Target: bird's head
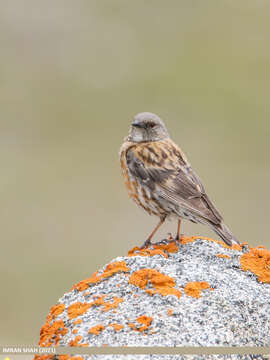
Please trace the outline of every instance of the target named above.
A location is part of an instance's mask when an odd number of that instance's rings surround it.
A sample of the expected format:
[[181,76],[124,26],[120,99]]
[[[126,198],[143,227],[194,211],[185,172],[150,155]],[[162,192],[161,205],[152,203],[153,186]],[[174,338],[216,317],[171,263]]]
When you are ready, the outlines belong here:
[[148,112],[143,112],[138,114],[134,117],[134,121],[132,122],[128,138],[129,141],[141,143],[139,142],[147,142],[163,140],[169,136],[168,132],[162,120],[156,114]]

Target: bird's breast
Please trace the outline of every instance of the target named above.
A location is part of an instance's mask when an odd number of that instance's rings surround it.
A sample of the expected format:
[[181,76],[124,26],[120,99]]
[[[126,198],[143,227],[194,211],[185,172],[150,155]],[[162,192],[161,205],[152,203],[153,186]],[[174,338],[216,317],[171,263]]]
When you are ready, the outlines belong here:
[[165,214],[165,212],[160,205],[158,201],[154,198],[154,194],[147,186],[143,184],[131,174],[128,168],[127,162],[127,158],[126,154],[129,148],[124,148],[120,153],[120,160],[121,168],[124,179],[125,184],[129,195],[137,204],[151,215],[161,216]]

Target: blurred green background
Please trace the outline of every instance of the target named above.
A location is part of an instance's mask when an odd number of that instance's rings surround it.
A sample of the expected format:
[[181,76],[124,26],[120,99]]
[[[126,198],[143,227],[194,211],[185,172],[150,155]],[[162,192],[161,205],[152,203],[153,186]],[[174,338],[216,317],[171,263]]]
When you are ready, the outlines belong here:
[[[247,241],[252,245],[270,245],[268,232],[270,195],[269,191],[270,171],[269,161],[270,27],[269,16],[270,2],[261,0],[216,1],[172,0],[125,1],[121,0],[72,1],[68,0],[7,0],[0,3],[0,140],[1,173],[0,177],[1,207],[0,225],[2,242],[1,257],[0,339],[3,345],[36,344],[39,338],[39,331],[51,306],[75,283],[87,277],[114,257],[126,254],[129,249],[142,243],[157,221],[142,211],[128,198],[120,172],[118,153],[133,116],[140,111],[155,111],[164,119],[172,137],[182,148],[202,180],[210,196],[225,218],[227,224],[241,241]],[[183,232],[187,235],[217,236],[205,227],[184,222]],[[168,223],[160,232],[156,240],[164,238],[169,231],[174,232],[177,224]]]

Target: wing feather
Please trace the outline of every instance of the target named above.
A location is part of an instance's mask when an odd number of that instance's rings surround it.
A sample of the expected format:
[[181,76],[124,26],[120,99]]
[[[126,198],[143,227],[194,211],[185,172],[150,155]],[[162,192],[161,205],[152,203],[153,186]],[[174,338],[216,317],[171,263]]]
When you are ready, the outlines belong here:
[[148,187],[151,192],[155,190],[155,194],[161,199],[166,201],[172,205],[172,208],[180,207],[214,224],[218,224],[222,221],[222,217],[207,195],[199,177],[190,166],[180,148],[170,140],[158,141],[151,146],[144,144],[140,144],[129,148],[126,154],[128,170],[140,183]]

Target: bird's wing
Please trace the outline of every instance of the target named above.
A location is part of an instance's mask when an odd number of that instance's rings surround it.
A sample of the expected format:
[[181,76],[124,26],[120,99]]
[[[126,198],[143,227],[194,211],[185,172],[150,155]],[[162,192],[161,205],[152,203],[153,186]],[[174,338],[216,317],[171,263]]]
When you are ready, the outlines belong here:
[[222,221],[222,217],[206,194],[200,179],[190,166],[180,148],[170,140],[165,140],[157,142],[138,144],[129,148],[126,154],[128,170],[139,181],[146,186],[152,191],[154,190],[157,197],[173,205],[173,207],[178,206],[214,224],[218,224]]

